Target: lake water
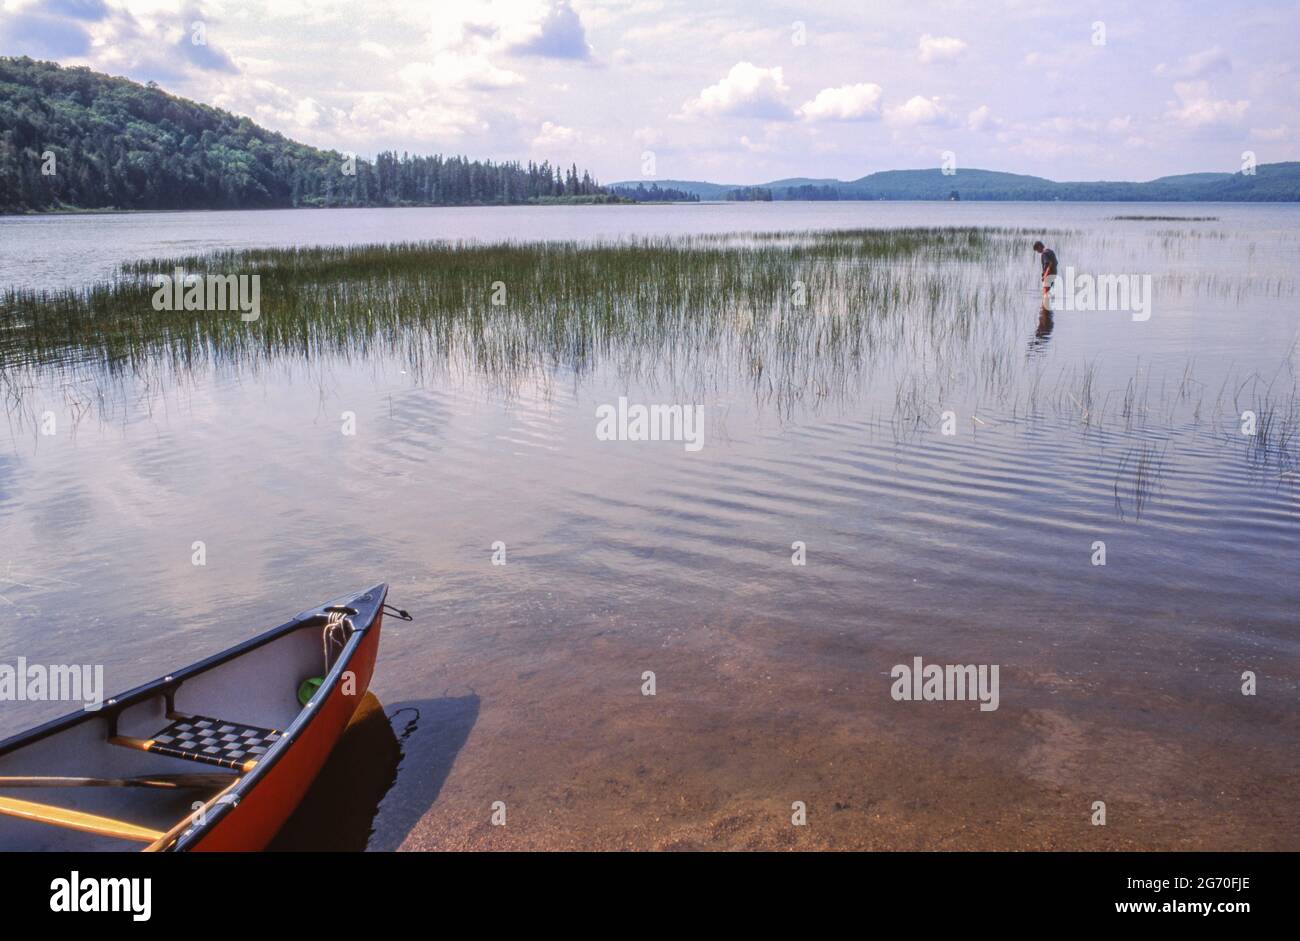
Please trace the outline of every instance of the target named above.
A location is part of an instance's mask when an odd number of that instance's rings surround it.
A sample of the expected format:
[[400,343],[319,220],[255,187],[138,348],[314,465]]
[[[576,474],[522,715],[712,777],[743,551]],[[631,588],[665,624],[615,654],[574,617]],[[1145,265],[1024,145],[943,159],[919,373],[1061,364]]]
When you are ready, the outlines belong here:
[[[966,330],[922,319],[922,301],[868,344],[754,350],[727,340],[650,356],[629,341],[543,358],[509,384],[458,348],[434,371],[383,348],[307,359],[280,356],[110,377],[46,368],[24,375],[0,445],[0,662],[102,663],[112,693],[232,644],[322,600],[383,579],[416,622],[386,624],[373,691],[404,722],[419,712],[401,771],[377,815],[374,848],[683,847],[1300,849],[1300,475],[1297,459],[1300,208],[1272,205],[780,203],[688,206],[286,211],[0,218],[0,287],[75,288],[113,276],[121,262],[234,248],[430,240],[531,241],[916,226],[1024,228],[1024,257],[973,268],[937,254],[918,263],[992,299]],[[1152,276],[1150,313],[1063,310],[1042,323],[1031,230],[1048,232],[1064,267]],[[927,663],[1000,665],[1000,707],[893,701],[890,668],[918,655]],[[596,409],[619,401],[700,405],[705,445],[598,440]],[[0,735],[66,712],[64,703],[0,703]],[[1115,221],[1115,215],[1217,216],[1217,221]],[[494,800],[509,804],[509,827],[488,826]],[[807,803],[809,827],[790,826],[791,802]],[[1246,411],[1264,423],[1265,437],[1242,433]],[[1096,800],[1107,802],[1107,826],[1088,823]],[[1258,695],[1242,696],[1244,671],[1256,675]],[[656,696],[641,695],[644,672],[655,673]],[[206,565],[192,565],[194,541],[205,543]]]
[[[142,258],[182,255],[217,249],[309,245],[340,245],[445,239],[486,241],[614,238],[631,235],[658,236],[795,229],[919,226],[1003,226],[1054,229],[1084,225],[1109,230],[1116,215],[1218,216],[1220,223],[1198,228],[1243,230],[1265,245],[1272,235],[1296,231],[1297,210],[1285,204],[906,202],[829,202],[806,202],[615,206],[297,210],[136,213],[97,215],[0,216],[0,286],[75,287],[96,279],[111,277],[120,263]],[[1170,223],[1126,223],[1126,230],[1152,231],[1172,228]]]

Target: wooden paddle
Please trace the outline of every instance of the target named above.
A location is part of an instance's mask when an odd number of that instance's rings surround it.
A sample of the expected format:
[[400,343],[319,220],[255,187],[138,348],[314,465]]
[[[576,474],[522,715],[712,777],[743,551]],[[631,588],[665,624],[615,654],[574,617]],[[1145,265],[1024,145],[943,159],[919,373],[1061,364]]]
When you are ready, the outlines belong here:
[[75,810],[5,797],[0,797],[0,814],[41,823],[119,839],[151,843],[163,837],[162,832],[123,821]]
[[93,787],[136,787],[170,789],[190,788],[195,789],[222,788],[237,779],[235,775],[216,773],[181,773],[121,778],[104,778],[65,776],[0,776],[0,788]]

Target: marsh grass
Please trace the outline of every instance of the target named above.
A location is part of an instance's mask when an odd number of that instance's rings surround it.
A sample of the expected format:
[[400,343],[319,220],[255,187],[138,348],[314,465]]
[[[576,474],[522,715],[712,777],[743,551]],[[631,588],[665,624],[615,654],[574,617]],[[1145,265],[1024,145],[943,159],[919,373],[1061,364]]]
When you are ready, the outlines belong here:
[[[962,264],[1009,248],[1010,239],[996,231],[973,229],[905,229],[660,239],[604,244],[563,242],[524,244],[432,243],[227,252],[137,262],[124,266],[117,280],[80,290],[46,293],[10,290],[0,295],[0,367],[93,365],[112,371],[131,371],[159,358],[184,366],[205,362],[251,362],[268,357],[361,354],[375,348],[408,352],[412,336],[433,340],[436,348],[451,349],[457,341],[474,343],[473,357],[486,369],[505,368],[541,353],[576,363],[618,345],[711,342],[736,325],[792,324],[800,306],[813,310],[857,309],[884,320],[917,303],[956,308],[961,279],[952,272],[923,270],[918,261],[931,254]],[[225,312],[154,311],[151,278],[180,268],[193,275],[260,275],[263,314],[251,324]],[[506,303],[492,304],[493,285],[504,284]],[[794,283],[804,284],[804,305],[796,303]]]
[[1191,222],[1215,222],[1220,221],[1220,217],[1214,216],[1185,216],[1163,215],[1117,215],[1109,218],[1113,221],[1168,221]]
[[1164,467],[1166,447],[1163,443],[1144,442],[1125,452],[1116,470],[1113,488],[1116,512],[1121,519],[1126,518],[1130,509],[1136,519],[1141,519],[1148,503],[1159,488]]
[[1254,415],[1254,434],[1243,434],[1241,427],[1228,429],[1229,437],[1245,441],[1246,455],[1251,464],[1265,469],[1276,468],[1284,475],[1294,470],[1300,463],[1300,380],[1292,366],[1299,339],[1280,368],[1267,379],[1256,372],[1238,384],[1233,394],[1233,411],[1239,417],[1248,411]]

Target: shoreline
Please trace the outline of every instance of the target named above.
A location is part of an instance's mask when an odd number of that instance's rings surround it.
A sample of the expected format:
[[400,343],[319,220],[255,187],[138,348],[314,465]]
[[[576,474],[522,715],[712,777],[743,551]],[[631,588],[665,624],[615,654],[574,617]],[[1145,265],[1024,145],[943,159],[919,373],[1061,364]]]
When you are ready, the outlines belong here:
[[951,202],[1002,205],[1065,205],[1080,206],[1097,205],[1278,206],[1300,206],[1300,200],[1241,200],[1221,201],[1165,200],[1011,200],[964,198],[960,200],[937,199],[807,200],[736,201],[732,200],[592,202],[552,202],[412,205],[406,206],[304,206],[229,208],[157,209],[80,209],[38,210],[23,212],[0,212],[0,220],[45,217],[209,213],[243,213],[332,210],[501,209],[531,207],[544,208],[579,206],[594,208],[608,206],[675,206],[694,207],[715,205],[832,204],[904,203],[943,204]]

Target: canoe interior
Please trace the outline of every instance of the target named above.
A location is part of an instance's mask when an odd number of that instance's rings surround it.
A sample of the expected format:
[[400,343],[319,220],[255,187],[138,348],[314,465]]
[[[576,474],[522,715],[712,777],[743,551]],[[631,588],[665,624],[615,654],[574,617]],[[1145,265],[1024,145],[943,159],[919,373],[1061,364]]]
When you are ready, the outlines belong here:
[[[322,617],[308,613],[275,630],[280,634],[210,666],[196,665],[198,672],[183,677],[173,693],[176,713],[213,717],[268,729],[285,730],[304,712],[296,693],[303,679],[326,676]],[[101,712],[83,713],[65,727],[42,734],[40,729],[0,744],[0,776],[78,776],[102,778],[126,778],[146,775],[228,773],[233,782],[237,773],[198,762],[110,744],[110,718],[115,715],[118,735],[147,739],[170,723],[162,685],[153,694],[117,708],[107,703]],[[164,832],[192,812],[193,803],[211,798],[220,790],[101,787],[25,787],[0,789],[0,795],[116,819]],[[141,843],[0,815],[0,850],[60,851],[141,850]],[[138,690],[118,698],[119,703],[128,701]]]

